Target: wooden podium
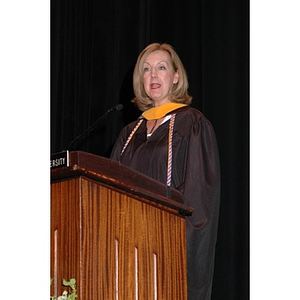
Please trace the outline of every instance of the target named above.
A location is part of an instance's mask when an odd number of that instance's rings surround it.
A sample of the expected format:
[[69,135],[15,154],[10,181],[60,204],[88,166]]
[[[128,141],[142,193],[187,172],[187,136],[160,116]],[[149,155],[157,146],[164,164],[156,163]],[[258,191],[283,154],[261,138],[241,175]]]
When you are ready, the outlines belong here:
[[51,287],[51,294],[57,296],[66,288],[62,286],[62,279],[76,278],[77,293],[80,300],[128,300],[132,299],[149,300],[164,300],[187,299],[185,220],[185,215],[191,215],[192,209],[182,204],[181,193],[171,188],[170,198],[166,197],[166,186],[142,174],[109,159],[82,152],[71,152],[69,156],[69,167],[63,167],[51,170],[51,277],[53,281]]

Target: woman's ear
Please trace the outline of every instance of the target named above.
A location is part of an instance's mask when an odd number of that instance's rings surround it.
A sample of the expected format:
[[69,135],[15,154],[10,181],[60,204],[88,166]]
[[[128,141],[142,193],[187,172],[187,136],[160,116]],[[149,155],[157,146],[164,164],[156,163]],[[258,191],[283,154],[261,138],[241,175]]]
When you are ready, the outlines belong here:
[[174,75],[173,84],[177,84],[179,79],[179,74],[177,70],[176,73]]

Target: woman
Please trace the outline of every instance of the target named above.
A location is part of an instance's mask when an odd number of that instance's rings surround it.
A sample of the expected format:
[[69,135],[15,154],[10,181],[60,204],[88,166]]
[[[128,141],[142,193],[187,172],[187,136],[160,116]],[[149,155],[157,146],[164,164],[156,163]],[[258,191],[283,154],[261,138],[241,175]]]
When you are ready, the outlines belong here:
[[185,204],[195,209],[192,216],[187,218],[187,255],[188,277],[188,300],[210,300],[214,265],[214,258],[218,221],[220,190],[220,179],[218,150],[214,132],[210,123],[201,112],[188,106],[192,98],[188,93],[188,82],[186,72],[180,59],[174,50],[170,45],[154,43],[145,48],[140,54],[137,60],[133,76],[133,82],[135,97],[133,101],[143,113],[139,120],[128,125],[122,130],[110,157],[164,183],[179,190],[183,195],[183,199]]

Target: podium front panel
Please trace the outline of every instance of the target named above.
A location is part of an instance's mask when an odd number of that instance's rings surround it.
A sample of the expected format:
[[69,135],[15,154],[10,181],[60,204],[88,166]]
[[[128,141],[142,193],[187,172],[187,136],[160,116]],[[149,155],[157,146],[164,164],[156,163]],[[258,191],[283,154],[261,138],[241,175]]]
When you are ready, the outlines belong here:
[[107,186],[89,178],[80,176],[71,179],[54,182],[51,186],[51,275],[53,279],[52,294],[60,295],[63,289],[61,282],[63,278],[67,279],[75,278],[77,282],[77,289],[80,300],[99,299],[103,300],[156,299],[162,300],[187,299],[185,219],[177,213],[171,209],[164,209],[129,193]]

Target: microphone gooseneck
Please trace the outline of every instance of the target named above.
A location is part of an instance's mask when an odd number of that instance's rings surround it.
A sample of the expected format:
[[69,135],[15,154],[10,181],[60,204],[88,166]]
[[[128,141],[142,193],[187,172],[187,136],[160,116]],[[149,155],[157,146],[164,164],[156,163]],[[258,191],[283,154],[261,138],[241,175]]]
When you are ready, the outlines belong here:
[[124,106],[122,104],[118,104],[108,110],[101,116],[90,126],[83,132],[79,135],[74,138],[70,143],[67,149],[70,150],[72,150],[72,146],[77,142],[85,137],[86,135],[91,133],[105,117],[109,114],[114,111],[118,111],[122,110]]

